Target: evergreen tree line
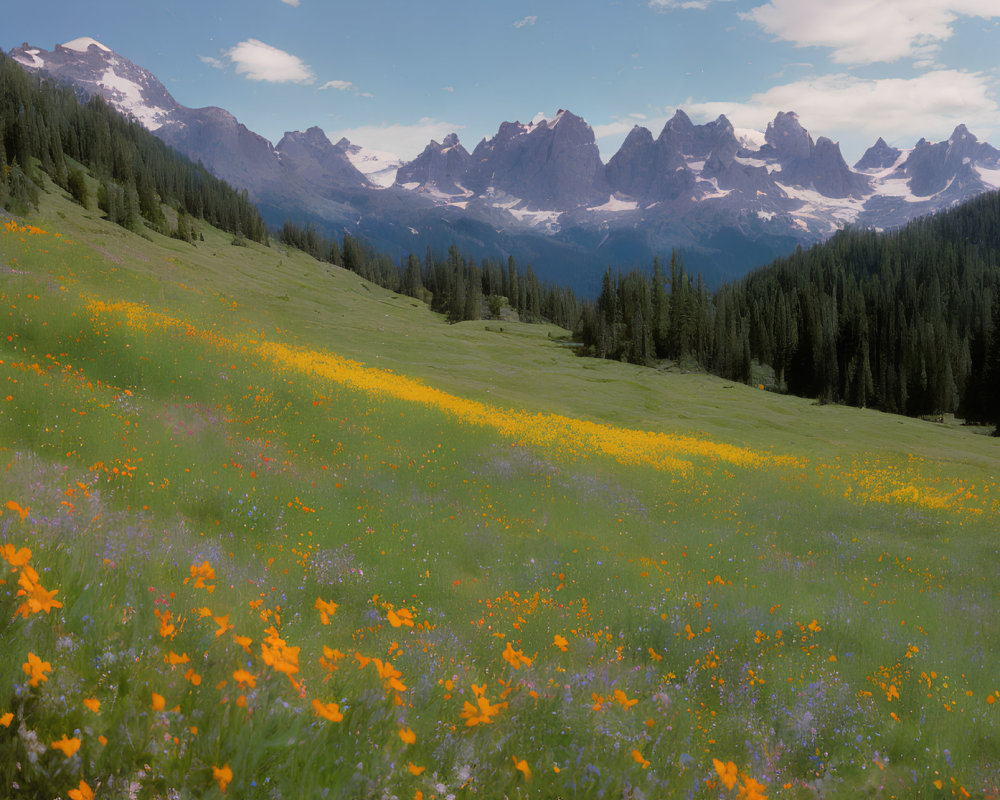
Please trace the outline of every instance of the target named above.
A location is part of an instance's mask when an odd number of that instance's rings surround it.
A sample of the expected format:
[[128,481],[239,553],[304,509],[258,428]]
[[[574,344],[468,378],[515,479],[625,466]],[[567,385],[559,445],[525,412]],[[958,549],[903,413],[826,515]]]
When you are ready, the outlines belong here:
[[[265,243],[268,231],[257,210],[247,197],[166,146],[135,121],[129,120],[107,105],[99,95],[81,103],[73,89],[30,75],[6,55],[0,54],[0,205],[21,214],[37,204],[42,177],[38,169],[85,207],[90,205],[91,193],[82,166],[98,181],[95,202],[113,223],[138,231],[144,226],[188,240],[193,239],[192,217],[239,236]],[[178,209],[177,229],[169,230],[161,203]]]
[[919,219],[894,232],[845,229],[823,244],[797,252],[709,294],[700,278],[692,280],[674,255],[667,277],[656,260],[652,272],[606,272],[598,300],[583,307],[578,332],[587,354],[647,365],[665,358],[690,362],[730,380],[770,382],[772,388],[804,396],[914,416],[955,412],[971,421],[1000,422],[1000,193],[988,193],[945,213]]
[[454,244],[449,247],[446,258],[435,257],[429,246],[423,259],[411,253],[397,263],[361,240],[346,233],[340,241],[320,235],[311,224],[304,228],[289,221],[285,223],[277,237],[287,245],[299,249],[318,259],[343,267],[380,286],[427,302],[433,310],[446,316],[450,322],[502,317],[506,306],[517,312],[519,320],[531,322],[548,321],[570,330],[577,328],[582,306],[571,289],[541,282],[529,264],[522,270],[511,255],[505,263],[486,258],[479,264],[460,253]]

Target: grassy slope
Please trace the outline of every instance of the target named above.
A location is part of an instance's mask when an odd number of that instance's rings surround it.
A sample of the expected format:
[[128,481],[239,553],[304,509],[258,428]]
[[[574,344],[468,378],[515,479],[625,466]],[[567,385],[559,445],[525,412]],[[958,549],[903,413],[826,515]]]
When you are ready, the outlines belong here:
[[[0,237],[3,337],[0,341],[0,457],[7,467],[0,501],[21,503],[0,517],[5,542],[29,546],[46,588],[58,588],[65,607],[0,627],[0,711],[17,713],[2,747],[8,764],[25,761],[21,720],[44,739],[77,734],[84,746],[71,760],[49,750],[30,775],[8,766],[0,778],[53,795],[85,778],[116,797],[130,781],[198,796],[213,784],[211,766],[230,763],[239,795],[307,796],[333,786],[333,796],[434,794],[616,796],[635,786],[648,795],[725,796],[712,759],[736,762],[745,788],[753,777],[773,796],[995,792],[998,782],[995,660],[999,652],[995,553],[997,441],[964,429],[773,395],[703,375],[667,373],[573,357],[555,328],[488,322],[446,325],[417,302],[368,285],[349,273],[276,248],[230,246],[230,237],[208,230],[199,246],[127,234],[51,193],[34,223],[51,233]],[[337,354],[491,407],[562,415],[618,426],[628,450],[609,453],[593,431],[545,443],[556,420],[491,415],[486,426],[385,392],[386,376],[375,395],[306,371],[302,360],[275,366],[260,341]],[[261,660],[266,627],[281,617],[280,636],[301,650],[296,687]],[[460,713],[476,685],[499,707],[490,722],[467,727]],[[254,644],[246,654],[191,610],[206,604]],[[54,664],[51,685],[25,686],[27,650]],[[408,689],[396,694],[363,658],[391,658]],[[205,674],[199,690],[162,659],[176,648]],[[182,580],[206,559],[220,576],[212,596]],[[242,707],[228,686],[237,665],[258,676]],[[146,303],[140,314],[94,312],[94,299]],[[311,710],[312,699],[340,703],[343,723],[323,723]],[[387,612],[406,606],[431,628],[391,627]],[[316,596],[340,604],[329,628],[319,624]],[[325,644],[349,658],[332,671],[319,660]],[[501,655],[507,642],[533,660],[517,669]],[[697,441],[654,439],[627,430],[696,435]],[[166,608],[187,626],[161,637]],[[80,709],[85,695],[103,698],[99,718]],[[151,692],[164,695],[175,712],[151,710]],[[157,313],[186,322],[189,330],[157,324]],[[655,466],[665,450],[689,466]],[[523,757],[535,773],[529,783],[513,763]],[[418,737],[408,746],[395,733],[408,726]]]

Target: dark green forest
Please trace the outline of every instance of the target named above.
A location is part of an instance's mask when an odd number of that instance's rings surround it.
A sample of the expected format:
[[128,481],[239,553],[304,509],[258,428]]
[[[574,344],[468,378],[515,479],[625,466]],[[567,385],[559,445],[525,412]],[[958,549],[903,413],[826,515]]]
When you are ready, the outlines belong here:
[[649,364],[662,357],[691,363],[733,381],[767,381],[771,388],[807,397],[915,416],[955,413],[971,421],[1000,422],[1000,324],[1000,192],[981,195],[952,210],[915,221],[896,231],[843,230],[826,242],[777,261],[709,294],[700,280],[694,282],[675,257],[666,277],[657,262],[652,272],[606,273],[600,298],[583,310],[579,335],[592,355]]
[[[894,232],[845,229],[823,244],[793,254],[714,291],[686,271],[676,252],[666,267],[657,259],[650,270],[607,270],[597,301],[581,301],[569,289],[540,281],[531,266],[467,259],[453,245],[444,256],[411,254],[397,262],[350,234],[331,239],[290,222],[271,235],[244,191],[238,192],[169,148],[134,121],[125,119],[97,96],[82,102],[73,90],[33,77],[0,53],[0,206],[22,215],[37,204],[43,173],[85,207],[91,205],[90,189],[96,178],[95,201],[110,221],[140,233],[147,228],[195,243],[198,220],[234,234],[234,245],[245,239],[266,243],[270,235],[321,260],[342,266],[381,286],[420,299],[452,322],[485,318],[549,321],[573,331],[584,355],[655,366],[667,360],[737,381],[759,383],[772,390],[908,415],[939,415],[953,412],[971,421],[1000,424],[1000,193],[985,194],[951,211],[915,221]],[[168,229],[163,206],[177,210],[176,227]]]
[[433,310],[442,314],[451,322],[488,318],[501,319],[507,307],[515,312],[519,321],[536,322],[548,321],[570,330],[577,328],[581,306],[572,290],[554,284],[541,282],[529,263],[523,270],[511,256],[502,264],[486,258],[480,264],[462,255],[453,244],[444,258],[436,257],[428,247],[423,260],[412,253],[397,263],[358,238],[346,233],[340,241],[322,236],[310,225],[304,228],[287,221],[277,237],[284,243],[304,251],[318,259],[343,267],[380,286],[427,302]]

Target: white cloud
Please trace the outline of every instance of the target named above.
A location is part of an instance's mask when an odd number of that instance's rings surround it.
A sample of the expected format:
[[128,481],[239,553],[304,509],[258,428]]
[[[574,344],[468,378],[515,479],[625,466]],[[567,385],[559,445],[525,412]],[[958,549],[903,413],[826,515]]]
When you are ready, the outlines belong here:
[[964,123],[981,139],[1000,130],[1000,107],[992,95],[994,88],[982,73],[947,70],[935,70],[911,79],[890,78],[869,80],[846,74],[834,74],[777,86],[754,95],[747,102],[709,102],[687,104],[684,110],[694,118],[705,120],[725,114],[734,125],[764,130],[778,111],[796,111],[802,123],[815,136],[824,135],[834,139],[864,136],[870,141],[880,135],[888,140],[912,144],[917,138],[940,139],[947,137],[956,125]]
[[339,80],[333,80],[327,82],[320,87],[320,91],[331,88],[341,91],[352,91],[356,90],[355,85],[351,82]]
[[328,89],[334,89],[340,91],[353,93],[356,96],[370,98],[374,96],[369,93],[360,91],[354,83],[348,81],[338,80],[331,80],[318,87],[320,91]]
[[213,57],[207,56],[200,56],[200,60],[204,63],[214,68],[219,69],[224,69],[225,67],[224,63],[218,59]]
[[368,149],[389,152],[404,160],[412,160],[421,152],[432,139],[440,142],[450,133],[462,131],[465,126],[424,117],[416,123],[408,125],[396,124],[369,125],[327,132],[330,139],[336,141],[343,137]]
[[450,93],[454,93],[456,89],[452,86],[444,86],[441,90]]
[[300,3],[300,0],[282,0],[283,3],[293,7],[299,7]]
[[[594,125],[592,126],[596,140],[611,139],[622,139],[640,122],[634,119],[624,120],[619,120],[610,123]],[[643,127],[650,127],[643,121]]]
[[728,0],[649,0],[649,7],[658,11],[689,10],[702,10],[706,9],[714,2]]
[[772,0],[743,14],[742,18],[755,22],[766,32],[800,47],[813,46],[831,48],[834,62],[846,64],[865,64],[896,61],[902,58],[913,58],[925,63],[954,32],[954,23],[960,16],[976,16],[988,19],[1000,16],[997,0],[835,0]]
[[606,163],[619,150],[626,137],[636,125],[647,128],[655,139],[659,134],[670,117],[664,116],[651,117],[641,113],[631,113],[624,117],[616,117],[609,123],[592,126],[602,159]]
[[237,73],[246,75],[250,80],[280,83],[291,83],[310,84],[315,81],[315,76],[310,67],[298,57],[255,39],[248,39],[227,50],[224,54],[235,66]]
[[514,27],[519,29],[527,26],[531,26],[535,25],[538,19],[537,15],[529,15],[520,20],[514,22],[513,25]]

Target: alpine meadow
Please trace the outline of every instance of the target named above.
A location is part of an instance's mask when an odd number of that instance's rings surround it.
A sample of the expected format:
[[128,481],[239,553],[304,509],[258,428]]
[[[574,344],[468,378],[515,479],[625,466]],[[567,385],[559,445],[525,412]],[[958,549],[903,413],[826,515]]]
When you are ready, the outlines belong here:
[[997,797],[1000,792],[999,452],[991,427],[903,416],[785,394],[663,361],[657,367],[579,356],[569,329],[507,317],[450,322],[422,301],[312,255],[269,233],[248,201],[129,122],[102,122],[111,112],[97,99],[79,107],[45,83],[40,106],[63,109],[48,143],[13,125],[5,129],[0,239],[0,796],[15,798],[434,798],[656,798]]

